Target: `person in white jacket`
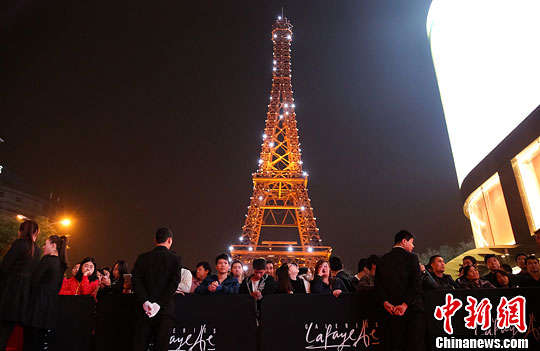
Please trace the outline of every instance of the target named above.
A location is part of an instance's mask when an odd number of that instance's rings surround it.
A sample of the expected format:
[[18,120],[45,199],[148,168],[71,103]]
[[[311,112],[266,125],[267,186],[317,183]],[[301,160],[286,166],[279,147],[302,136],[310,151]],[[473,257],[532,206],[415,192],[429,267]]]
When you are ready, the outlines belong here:
[[[180,268],[181,272],[181,279],[176,291],[176,294],[180,294],[185,295],[183,294],[189,293],[192,285],[192,274],[189,270],[182,267]],[[181,262],[181,257],[178,257],[179,261]]]

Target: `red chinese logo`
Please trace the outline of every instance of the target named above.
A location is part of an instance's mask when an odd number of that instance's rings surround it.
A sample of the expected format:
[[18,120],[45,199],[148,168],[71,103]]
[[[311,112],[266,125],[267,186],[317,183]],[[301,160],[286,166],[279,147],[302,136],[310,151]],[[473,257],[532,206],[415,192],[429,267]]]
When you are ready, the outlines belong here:
[[497,327],[501,329],[509,328],[511,326],[515,326],[519,331],[523,333],[527,330],[525,319],[526,318],[525,311],[525,298],[522,296],[517,296],[509,300],[503,296],[497,308]]
[[[525,308],[526,300],[523,296],[516,296],[508,300],[509,299],[501,295],[500,301],[497,307],[497,314],[496,325],[498,329],[506,329],[514,326],[519,332],[523,333],[527,331],[526,316]],[[482,330],[486,330],[490,328],[492,323],[491,316],[492,304],[488,298],[484,298],[479,302],[474,296],[467,296],[468,305],[464,309],[469,313],[464,319],[466,328],[475,329],[479,326]],[[448,334],[453,335],[452,318],[463,305],[462,301],[454,298],[452,294],[446,294],[445,300],[445,304],[441,306],[436,306],[434,313],[434,317],[438,320],[444,321],[443,329]]]
[[469,312],[468,316],[464,318],[465,326],[470,329],[475,329],[477,325],[481,326],[481,330],[488,330],[491,326],[491,312],[492,306],[488,298],[484,298],[478,303],[477,299],[469,295],[466,300],[470,303],[464,308]]
[[444,327],[443,325],[444,331],[448,334],[453,334],[453,329],[451,319],[455,314],[462,306],[462,302],[458,299],[454,299],[452,294],[446,294],[446,304],[442,306],[437,306],[434,312],[434,317],[438,320],[444,320]]

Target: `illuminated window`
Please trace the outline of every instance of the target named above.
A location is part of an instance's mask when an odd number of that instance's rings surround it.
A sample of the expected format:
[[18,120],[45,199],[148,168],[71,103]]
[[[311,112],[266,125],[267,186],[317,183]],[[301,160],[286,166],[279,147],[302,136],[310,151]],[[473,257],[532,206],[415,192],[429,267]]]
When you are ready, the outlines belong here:
[[465,214],[470,220],[473,232],[476,248],[497,245],[514,245],[515,241],[503,193],[498,174],[497,172],[481,186],[472,193],[465,202],[464,209]]
[[540,227],[540,138],[539,138],[522,151],[512,160],[512,164],[516,177],[522,201],[525,211],[531,235]]

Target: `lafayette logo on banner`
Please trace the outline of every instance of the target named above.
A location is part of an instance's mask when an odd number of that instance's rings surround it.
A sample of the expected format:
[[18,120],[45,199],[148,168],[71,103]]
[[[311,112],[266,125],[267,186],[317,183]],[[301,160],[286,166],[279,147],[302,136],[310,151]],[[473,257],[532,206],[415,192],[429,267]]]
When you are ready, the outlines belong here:
[[306,333],[305,338],[305,350],[334,350],[341,351],[345,349],[355,349],[363,344],[367,348],[371,345],[379,344],[379,341],[376,332],[377,322],[374,327],[370,327],[368,322],[365,318],[362,322],[346,323],[320,323],[312,322],[305,324]]
[[205,324],[203,324],[195,328],[175,328],[170,338],[169,346],[169,350],[186,351],[212,351],[216,350],[216,341],[215,343],[216,328],[210,328]]
[[[464,319],[464,324],[467,329],[475,329],[479,326],[482,331],[491,329],[493,320],[497,329],[503,330],[515,327],[519,332],[523,333],[527,331],[526,316],[525,308],[526,300],[523,296],[518,295],[508,300],[505,296],[501,296],[497,307],[495,311],[496,315],[496,319],[492,320],[492,311],[493,307],[489,299],[484,298],[479,302],[474,296],[467,296],[467,305],[464,307],[468,314]],[[434,318],[443,322],[443,329],[449,336],[453,334],[452,318],[458,310],[462,308],[464,304],[460,299],[454,298],[453,294],[447,293],[445,299],[446,303],[441,306],[436,306],[434,313]]]

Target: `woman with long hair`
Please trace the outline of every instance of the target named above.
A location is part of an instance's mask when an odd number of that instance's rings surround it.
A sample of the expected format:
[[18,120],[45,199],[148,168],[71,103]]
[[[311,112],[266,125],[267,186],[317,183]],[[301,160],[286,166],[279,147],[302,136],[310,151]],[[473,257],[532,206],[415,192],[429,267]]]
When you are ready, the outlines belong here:
[[100,289],[100,294],[122,294],[124,287],[124,275],[129,273],[129,268],[127,262],[124,260],[117,260],[113,266],[111,276],[104,275],[101,280],[102,286]]
[[297,263],[293,262],[288,265],[288,273],[290,280],[292,288],[293,293],[297,294],[300,293],[310,293],[310,285],[308,281],[303,277],[299,275],[299,268]]
[[65,236],[52,235],[47,239],[43,249],[43,257],[31,277],[31,289],[24,329],[24,350],[43,350],[44,338],[48,329],[54,329],[56,323],[58,299],[58,294],[62,285],[63,277],[64,273],[68,266],[66,254],[67,240]]
[[97,275],[96,263],[93,257],[87,257],[81,261],[79,270],[75,276],[64,280],[59,295],[92,295],[96,296],[99,285],[99,281]]
[[287,263],[283,263],[276,271],[277,281],[277,292],[280,293],[287,294],[291,294],[293,293],[293,289],[289,275],[289,266]]
[[319,260],[315,266],[315,273],[313,281],[311,283],[311,293],[316,294],[329,295],[331,294],[337,297],[342,293],[343,287],[339,279],[333,279],[330,275],[330,269],[329,262],[325,260]]
[[0,350],[4,350],[8,341],[12,331],[16,324],[22,324],[26,315],[30,292],[30,278],[32,273],[38,264],[42,252],[35,242],[39,234],[39,225],[33,220],[25,220],[20,226],[17,238],[12,244],[9,250],[5,255],[0,268]]

